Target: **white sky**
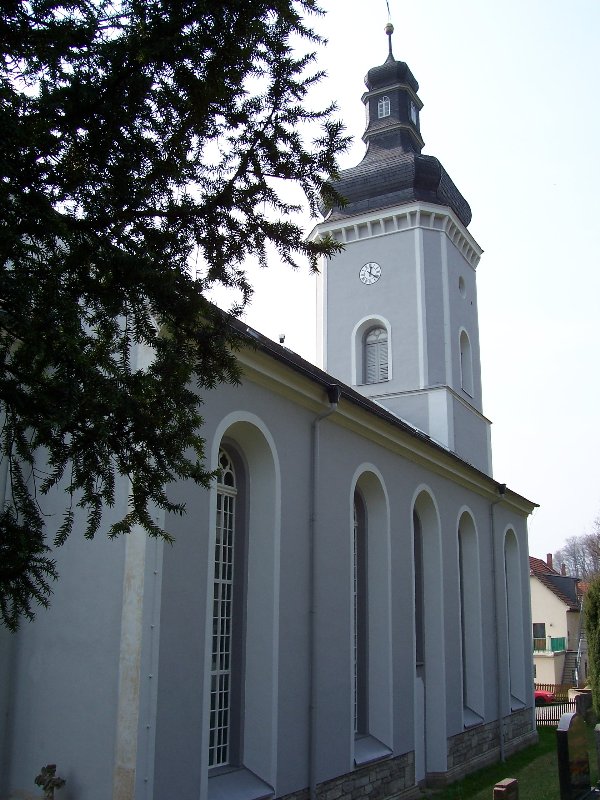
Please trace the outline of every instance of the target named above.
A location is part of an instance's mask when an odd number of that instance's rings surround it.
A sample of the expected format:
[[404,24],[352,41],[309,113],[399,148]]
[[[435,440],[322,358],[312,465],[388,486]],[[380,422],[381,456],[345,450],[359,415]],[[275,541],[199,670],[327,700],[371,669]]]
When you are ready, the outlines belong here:
[[[600,266],[597,230],[600,209],[599,0],[432,0],[409,3],[390,0],[394,57],[407,62],[420,85],[422,135],[426,144],[423,152],[438,157],[472,208],[473,220],[468,229],[485,251],[477,270],[484,412],[492,422],[494,477],[540,505],[530,520],[530,554],[540,557],[559,548],[567,537],[588,532],[600,510],[599,342]],[[334,100],[354,142],[341,167],[354,166],[363,156],[364,108],[360,100],[367,71],[387,57],[386,0],[321,0],[328,14],[314,26],[330,40],[318,62],[329,74],[318,89],[315,104]],[[276,264],[265,271],[251,271],[255,294],[244,320],[273,339],[285,332],[286,346],[315,362],[315,281],[305,269],[294,273]]]

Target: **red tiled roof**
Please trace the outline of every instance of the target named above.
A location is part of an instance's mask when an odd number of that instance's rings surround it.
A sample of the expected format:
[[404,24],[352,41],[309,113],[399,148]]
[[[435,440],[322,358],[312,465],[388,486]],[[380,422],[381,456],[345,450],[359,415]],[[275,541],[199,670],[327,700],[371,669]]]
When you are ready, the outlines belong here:
[[538,576],[542,574],[550,574],[559,575],[561,574],[549,566],[544,560],[530,556],[529,555],[530,574]]
[[[566,580],[571,576],[562,576],[559,572],[548,566],[546,562],[540,559],[529,556],[530,574],[535,577],[559,599],[568,606],[568,610],[573,611],[580,611],[579,604],[574,603],[574,597],[570,597],[562,591],[558,584]],[[579,580],[571,577],[571,579],[574,583],[574,593],[578,595],[578,586]]]

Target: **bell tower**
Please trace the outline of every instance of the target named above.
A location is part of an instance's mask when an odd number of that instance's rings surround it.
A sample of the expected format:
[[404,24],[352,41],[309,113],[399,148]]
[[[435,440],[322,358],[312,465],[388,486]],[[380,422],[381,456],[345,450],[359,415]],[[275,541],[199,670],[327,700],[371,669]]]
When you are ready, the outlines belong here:
[[436,157],[421,154],[424,143],[421,136],[419,86],[406,63],[393,58],[391,40],[393,26],[388,23],[389,53],[383,65],[368,70],[362,100],[366,107],[365,154],[359,165],[343,171],[335,187],[347,202],[343,207],[333,207],[311,236],[331,235],[345,245],[343,251],[323,264],[319,285],[320,301],[319,337],[325,369],[486,473],[491,474],[490,422],[482,414],[482,402],[476,284],[476,269],[482,250],[467,230],[471,217],[470,207]]

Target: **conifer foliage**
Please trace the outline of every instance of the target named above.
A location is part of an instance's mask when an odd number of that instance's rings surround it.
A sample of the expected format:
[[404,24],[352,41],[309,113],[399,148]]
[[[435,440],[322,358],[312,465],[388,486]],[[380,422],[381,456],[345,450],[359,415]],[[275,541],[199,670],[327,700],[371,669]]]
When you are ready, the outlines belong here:
[[600,714],[600,577],[596,577],[589,585],[584,599],[584,620],[588,651],[589,679],[592,691],[593,706],[596,714]]
[[[22,617],[33,618],[36,603],[47,605],[56,568],[51,551],[75,531],[91,539],[99,531],[115,537],[141,525],[150,535],[170,537],[156,522],[155,508],[184,513],[184,509],[170,501],[165,486],[175,479],[191,479],[206,487],[211,477],[203,462],[200,409],[203,390],[237,378],[232,330],[205,298],[205,290],[216,282],[239,289],[241,307],[252,294],[241,264],[252,253],[264,265],[271,247],[290,266],[307,259],[314,269],[320,255],[335,252],[334,241],[307,242],[290,216],[295,209],[280,193],[281,179],[299,184],[312,212],[321,198],[336,198],[327,181],[336,175],[336,159],[347,143],[332,108],[311,110],[306,93],[320,76],[308,51],[319,41],[305,20],[321,11],[311,0],[5,0],[0,21],[0,281],[0,614],[5,625],[14,630]],[[125,480],[128,488],[127,512],[115,523],[106,527],[102,511],[117,502]],[[203,267],[200,280],[192,280],[190,265],[195,258]],[[318,129],[310,142],[305,132],[311,124]]]

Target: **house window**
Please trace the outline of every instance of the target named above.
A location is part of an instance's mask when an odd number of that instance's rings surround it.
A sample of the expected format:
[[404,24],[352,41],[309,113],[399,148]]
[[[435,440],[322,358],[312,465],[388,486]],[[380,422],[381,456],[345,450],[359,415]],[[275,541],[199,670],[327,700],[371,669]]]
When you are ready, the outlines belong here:
[[364,384],[372,384],[388,380],[388,336],[385,328],[378,326],[369,329],[365,334],[364,339],[364,363],[365,367]]
[[378,118],[382,118],[386,117],[390,115],[390,100],[388,96],[382,96],[378,101]]
[[353,601],[354,619],[353,642],[354,682],[354,734],[368,733],[368,706],[367,699],[368,675],[368,626],[367,595],[368,591],[367,580],[367,542],[365,505],[357,491],[354,498],[353,544]]
[[210,701],[209,748],[209,767],[227,766],[232,760],[233,698],[235,693],[233,660],[234,638],[239,632],[235,630],[234,607],[234,597],[236,573],[236,530],[236,513],[237,485],[235,468],[232,459],[225,450],[220,450],[219,465],[221,473],[217,487],[217,508],[214,567],[212,647]]

